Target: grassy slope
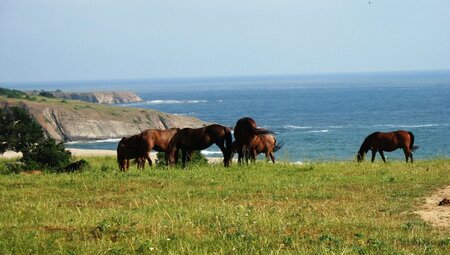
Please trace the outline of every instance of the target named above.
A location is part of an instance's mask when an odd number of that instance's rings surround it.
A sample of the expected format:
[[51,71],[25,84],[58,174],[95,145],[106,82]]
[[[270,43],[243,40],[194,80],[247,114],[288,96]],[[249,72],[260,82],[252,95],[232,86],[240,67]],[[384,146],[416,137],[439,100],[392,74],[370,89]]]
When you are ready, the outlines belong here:
[[45,97],[35,96],[35,100],[20,99],[14,98],[7,98],[3,96],[0,96],[0,101],[6,101],[15,103],[22,102],[28,105],[33,106],[37,108],[49,107],[56,108],[60,109],[66,112],[76,112],[84,116],[96,115],[100,114],[109,115],[113,118],[121,119],[121,117],[129,117],[126,115],[133,114],[138,115],[144,113],[162,113],[155,110],[147,109],[125,108],[125,107],[103,104],[98,104],[92,103],[76,100],[66,100],[49,98]]
[[90,158],[91,170],[76,174],[10,175],[0,175],[0,254],[59,253],[79,254],[168,253],[174,254],[231,253],[301,253],[378,254],[383,253],[414,254],[450,254],[449,230],[434,229],[411,212],[422,202],[421,198],[436,189],[450,184],[450,159],[419,161],[413,165],[397,162],[382,164],[343,162],[296,165],[281,164],[271,165],[261,164],[240,168],[235,165],[228,170],[221,166],[193,167],[187,170],[173,169],[169,170],[155,169],[139,172],[134,169],[127,173],[117,173],[114,158]]

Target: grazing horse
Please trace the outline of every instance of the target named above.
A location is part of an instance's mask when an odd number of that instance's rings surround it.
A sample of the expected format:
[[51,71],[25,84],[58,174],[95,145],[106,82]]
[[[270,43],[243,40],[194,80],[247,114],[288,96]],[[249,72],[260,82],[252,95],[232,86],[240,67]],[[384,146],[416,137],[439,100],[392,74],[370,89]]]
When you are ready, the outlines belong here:
[[414,151],[419,147],[414,145],[414,135],[410,132],[402,130],[397,131],[384,133],[380,132],[376,132],[366,137],[359,150],[357,156],[357,161],[360,162],[364,159],[364,155],[370,150],[372,151],[372,157],[371,161],[374,162],[375,158],[376,152],[379,152],[383,161],[386,162],[386,160],[383,151],[387,151],[390,152],[400,148],[402,148],[404,152],[407,163],[409,158],[411,159],[411,164],[413,161],[413,156],[412,151]]
[[[250,144],[249,151],[249,155],[252,160],[252,161],[256,161],[257,155],[261,153],[265,153],[265,154],[267,161],[272,160],[273,163],[275,163],[274,151],[275,152],[282,148],[283,144],[277,144],[276,138],[272,135],[268,134],[263,134],[265,135],[255,135]],[[234,141],[233,144],[233,153],[237,152],[238,147],[236,141]]]
[[225,167],[229,167],[231,160],[231,153],[232,137],[230,129],[221,125],[215,124],[196,129],[188,128],[182,129],[174,135],[170,142],[168,150],[169,154],[168,161],[169,165],[174,165],[179,149],[182,153],[182,166],[185,167],[186,162],[190,153],[195,150],[203,150],[209,147],[213,144],[215,144],[219,147],[223,154],[224,158],[223,162]]
[[167,152],[168,147],[170,140],[179,129],[180,128],[173,128],[164,130],[148,129],[137,135],[134,135],[128,138],[124,137],[119,143],[117,149],[117,158],[119,167],[122,171],[126,171],[129,167],[129,159],[136,159],[137,164],[138,168],[145,169],[145,161],[146,159],[151,167],[152,165],[152,161],[150,157],[150,151],[154,150],[160,152]]
[[250,144],[250,155],[253,161],[257,161],[256,160],[257,155],[261,153],[265,153],[265,154],[267,161],[272,160],[273,164],[275,161],[274,152],[278,151],[284,145],[282,144],[277,144],[276,138],[273,135],[267,134],[263,135],[255,135]]
[[245,117],[238,120],[234,129],[235,145],[236,150],[238,154],[238,162],[240,163],[245,154],[245,159],[248,164],[248,162],[250,144],[255,135],[269,134],[273,134],[273,132],[268,130],[257,127],[256,123],[254,119],[247,117]]

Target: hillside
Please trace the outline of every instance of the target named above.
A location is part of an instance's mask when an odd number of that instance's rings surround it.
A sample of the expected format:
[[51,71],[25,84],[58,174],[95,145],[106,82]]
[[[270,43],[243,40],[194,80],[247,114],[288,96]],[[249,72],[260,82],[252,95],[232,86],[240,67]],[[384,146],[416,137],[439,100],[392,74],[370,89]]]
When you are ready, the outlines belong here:
[[198,127],[202,126],[206,123],[193,117],[173,115],[154,110],[123,107],[97,104],[79,101],[65,100],[42,97],[11,98],[0,95],[0,107],[20,106],[25,108],[40,124],[49,136],[57,140],[63,141],[92,140],[99,139],[118,138],[132,135],[149,128],[162,129],[176,127]]

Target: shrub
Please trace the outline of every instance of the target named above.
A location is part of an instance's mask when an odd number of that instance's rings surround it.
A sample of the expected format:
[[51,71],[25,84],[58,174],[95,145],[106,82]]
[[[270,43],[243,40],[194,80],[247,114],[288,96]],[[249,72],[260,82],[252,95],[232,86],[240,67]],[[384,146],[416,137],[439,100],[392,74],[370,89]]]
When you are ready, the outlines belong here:
[[64,146],[62,142],[58,143],[53,139],[49,138],[35,145],[33,149],[27,152],[24,152],[22,160],[27,166],[31,167],[35,167],[53,169],[58,169],[67,166],[70,162],[71,155],[70,151],[65,150]]
[[0,95],[5,96],[9,98],[21,98],[26,96],[28,95],[24,92],[18,90],[14,90],[3,88],[0,87]]
[[51,98],[55,98],[55,97],[51,92],[45,91],[41,91],[39,94],[39,96]]
[[[199,151],[194,151],[192,155],[191,159],[188,164],[191,165],[201,165],[199,166],[207,165],[208,163],[208,161],[206,157]],[[162,152],[158,152],[157,154],[156,165],[159,166],[165,166],[167,165],[165,155],[166,154]],[[177,161],[178,165],[181,165],[182,160],[181,159],[181,151],[178,156],[178,160]]]
[[21,162],[25,163],[24,169],[46,168],[51,169],[57,169],[65,166],[70,162],[71,154],[70,152],[65,150],[63,143],[56,143],[55,139],[46,138],[40,125],[23,109],[19,107],[13,107],[0,110],[0,153],[3,153],[7,150],[12,150],[18,152],[22,152],[23,156]]

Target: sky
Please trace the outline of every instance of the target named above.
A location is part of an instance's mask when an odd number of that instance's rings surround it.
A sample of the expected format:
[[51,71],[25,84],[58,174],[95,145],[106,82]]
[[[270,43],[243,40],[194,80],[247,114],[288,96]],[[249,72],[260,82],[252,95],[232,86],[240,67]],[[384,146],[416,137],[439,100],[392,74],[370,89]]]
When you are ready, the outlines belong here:
[[193,0],[185,1],[177,0],[0,0],[0,82],[72,81],[82,80],[147,79],[165,78],[264,75],[293,75],[326,73],[431,70],[450,70],[450,1],[446,0],[290,0]]

